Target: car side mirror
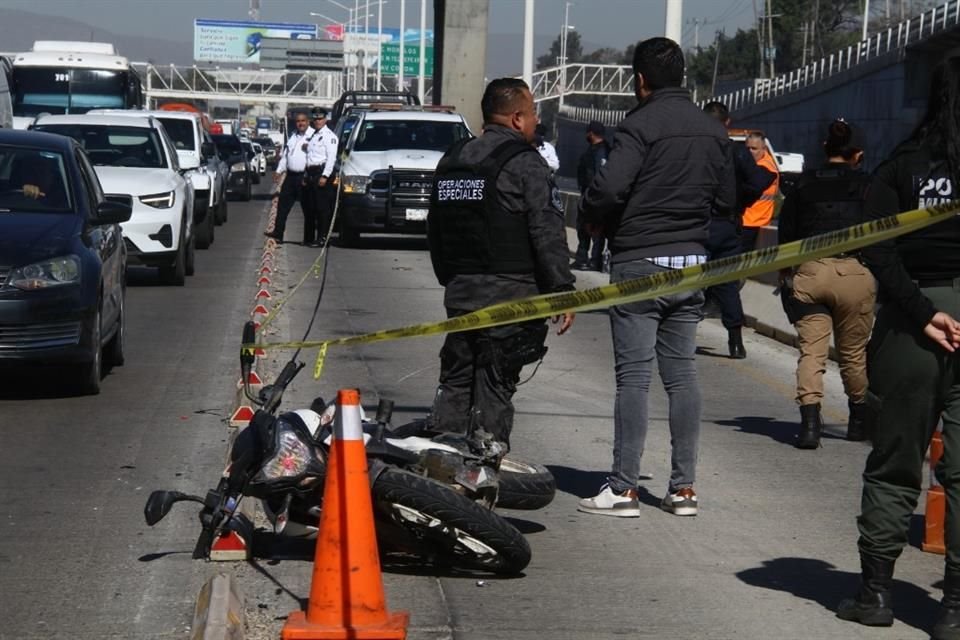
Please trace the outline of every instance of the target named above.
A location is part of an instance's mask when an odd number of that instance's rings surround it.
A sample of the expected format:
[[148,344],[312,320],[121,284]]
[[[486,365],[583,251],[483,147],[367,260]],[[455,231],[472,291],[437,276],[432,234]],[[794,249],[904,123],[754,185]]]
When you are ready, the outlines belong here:
[[216,148],[214,144],[210,142],[203,142],[201,146],[201,152],[203,156],[208,158],[216,156]]
[[117,224],[126,222],[130,219],[132,214],[133,200],[132,196],[124,194],[107,194],[107,199],[99,204],[95,213],[90,222],[93,226],[112,224]]

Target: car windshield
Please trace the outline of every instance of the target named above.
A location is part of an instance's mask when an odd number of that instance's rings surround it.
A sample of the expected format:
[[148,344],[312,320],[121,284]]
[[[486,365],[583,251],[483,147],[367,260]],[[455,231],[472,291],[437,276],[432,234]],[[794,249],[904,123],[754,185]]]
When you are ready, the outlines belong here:
[[465,126],[459,122],[415,120],[369,120],[364,122],[354,147],[354,151],[381,151],[403,149],[445,151],[456,142],[469,135]]
[[220,156],[224,159],[228,159],[232,157],[244,155],[240,140],[236,136],[228,135],[213,135]]
[[194,122],[186,119],[166,118],[158,118],[174,144],[174,147],[178,150],[196,151],[194,136]]
[[275,144],[272,139],[268,138],[258,138],[254,140],[259,144],[265,149],[271,149],[275,148]]
[[0,213],[64,213],[72,211],[71,202],[64,157],[58,152],[29,148],[0,145]]
[[55,124],[45,125],[41,123],[34,129],[72,137],[84,148],[92,164],[99,166],[107,166],[149,168],[167,168],[166,160],[163,154],[161,141],[157,130],[144,127],[131,127],[115,125],[73,124]]

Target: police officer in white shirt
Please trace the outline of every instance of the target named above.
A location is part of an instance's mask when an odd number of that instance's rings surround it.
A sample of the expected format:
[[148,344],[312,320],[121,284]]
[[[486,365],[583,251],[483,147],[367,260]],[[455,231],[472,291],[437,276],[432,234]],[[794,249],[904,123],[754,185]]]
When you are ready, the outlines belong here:
[[304,227],[304,245],[316,247],[322,246],[331,223],[334,194],[330,178],[335,165],[338,148],[338,138],[326,125],[327,110],[319,107],[314,109],[311,115],[313,133],[308,142],[305,195],[310,205],[304,205],[305,222]]
[[545,138],[547,132],[546,127],[542,124],[537,124],[535,130],[535,135],[534,144],[548,166],[552,172],[556,172],[559,168],[560,164],[555,147],[549,142]]
[[307,113],[297,113],[295,118],[296,132],[290,135],[282,150],[281,156],[274,177],[274,183],[283,181],[280,189],[277,213],[274,230],[264,234],[282,244],[287,218],[295,202],[299,199],[306,215],[308,206],[303,199],[303,188],[308,156],[308,144],[310,137],[314,132],[310,128]]

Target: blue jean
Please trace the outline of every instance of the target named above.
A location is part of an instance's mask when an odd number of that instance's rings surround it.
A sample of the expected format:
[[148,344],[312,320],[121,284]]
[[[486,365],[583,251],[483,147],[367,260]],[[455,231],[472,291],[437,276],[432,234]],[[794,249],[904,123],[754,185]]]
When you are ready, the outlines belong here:
[[[702,317],[703,291],[698,290],[612,307],[610,311],[617,386],[614,417],[615,430],[612,474],[607,478],[611,489],[617,493],[637,487],[648,424],[648,397],[655,357],[664,387],[668,395],[672,452],[669,490],[673,492],[694,485],[700,426],[701,396],[696,373],[695,355],[697,326]],[[611,283],[636,278],[667,270],[646,260],[612,264]]]

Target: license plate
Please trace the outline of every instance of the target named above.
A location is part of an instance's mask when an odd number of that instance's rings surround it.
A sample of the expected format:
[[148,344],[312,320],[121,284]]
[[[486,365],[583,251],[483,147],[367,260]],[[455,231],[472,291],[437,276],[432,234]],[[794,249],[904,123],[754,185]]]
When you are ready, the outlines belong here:
[[428,209],[407,209],[405,215],[406,220],[411,221],[426,221],[428,213]]

